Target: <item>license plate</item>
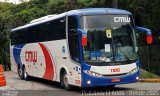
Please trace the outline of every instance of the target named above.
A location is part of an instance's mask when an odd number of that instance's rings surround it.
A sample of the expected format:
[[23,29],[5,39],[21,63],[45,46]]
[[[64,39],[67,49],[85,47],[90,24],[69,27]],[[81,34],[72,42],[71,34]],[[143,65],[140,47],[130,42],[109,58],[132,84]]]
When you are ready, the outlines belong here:
[[113,78],[111,82],[120,82],[120,79],[118,78]]

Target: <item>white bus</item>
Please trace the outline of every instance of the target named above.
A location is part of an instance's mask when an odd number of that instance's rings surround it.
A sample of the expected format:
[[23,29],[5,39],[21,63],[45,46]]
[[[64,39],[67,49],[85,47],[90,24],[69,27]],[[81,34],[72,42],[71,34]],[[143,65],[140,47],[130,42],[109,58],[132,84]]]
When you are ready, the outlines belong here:
[[17,71],[21,79],[28,80],[30,76],[35,77],[41,78],[53,81],[60,82],[62,86],[68,90],[70,89],[72,85],[82,87],[86,87],[109,86],[114,87],[115,85],[129,83],[137,82],[139,78],[139,61],[137,53],[138,48],[136,41],[135,29],[146,32],[147,34],[147,42],[150,43],[152,42],[152,35],[149,29],[147,29],[140,27],[135,27],[131,12],[119,9],[103,8],[89,8],[87,9],[81,9],[69,11],[61,14],[49,15],[32,21],[28,24],[11,30],[11,42],[10,51],[11,67],[13,71]]

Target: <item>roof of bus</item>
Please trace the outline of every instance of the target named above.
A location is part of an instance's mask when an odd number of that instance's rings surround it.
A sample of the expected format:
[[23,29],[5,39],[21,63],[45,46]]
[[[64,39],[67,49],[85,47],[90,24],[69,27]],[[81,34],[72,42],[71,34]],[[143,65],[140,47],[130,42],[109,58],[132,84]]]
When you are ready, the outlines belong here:
[[[84,15],[94,15],[98,14],[96,15],[101,14],[126,14],[131,15],[131,13],[125,10],[112,8],[84,8],[86,9],[81,9],[73,10],[59,14],[53,15],[48,15],[48,18],[46,18],[42,20],[35,22],[32,23],[32,20],[30,23],[23,26],[18,27],[11,30],[11,32],[13,32],[21,29],[30,27],[36,25],[46,22],[52,20],[60,18],[65,16],[76,15],[81,15],[79,16]],[[47,17],[45,16],[41,18]],[[33,21],[35,21],[34,19]]]
[[68,12],[67,11],[68,15],[87,15],[100,14],[131,14],[131,13],[125,10],[112,8],[88,8],[84,9],[72,10]]

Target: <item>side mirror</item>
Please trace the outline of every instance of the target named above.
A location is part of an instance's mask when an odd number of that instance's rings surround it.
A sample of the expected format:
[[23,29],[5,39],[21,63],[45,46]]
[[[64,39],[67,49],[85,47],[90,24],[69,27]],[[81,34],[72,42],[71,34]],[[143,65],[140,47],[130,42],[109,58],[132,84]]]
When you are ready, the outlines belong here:
[[87,37],[85,35],[84,37],[82,33],[82,45],[83,47],[87,46]]
[[81,33],[82,34],[81,38],[81,42],[83,47],[87,46],[87,33],[80,29],[78,29],[78,33]]
[[141,32],[145,32],[146,34],[146,42],[148,45],[152,44],[153,39],[151,30],[143,27],[136,27],[136,30]]

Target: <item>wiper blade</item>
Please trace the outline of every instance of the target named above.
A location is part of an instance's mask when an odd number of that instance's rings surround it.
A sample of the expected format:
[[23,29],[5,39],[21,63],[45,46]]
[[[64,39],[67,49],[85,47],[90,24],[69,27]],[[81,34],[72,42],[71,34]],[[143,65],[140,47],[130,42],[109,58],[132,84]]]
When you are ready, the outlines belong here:
[[126,53],[119,48],[120,52],[124,55],[128,62],[129,61],[131,60],[129,58],[126,54]]

